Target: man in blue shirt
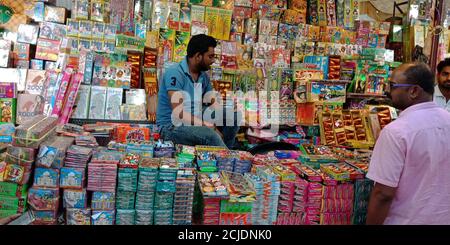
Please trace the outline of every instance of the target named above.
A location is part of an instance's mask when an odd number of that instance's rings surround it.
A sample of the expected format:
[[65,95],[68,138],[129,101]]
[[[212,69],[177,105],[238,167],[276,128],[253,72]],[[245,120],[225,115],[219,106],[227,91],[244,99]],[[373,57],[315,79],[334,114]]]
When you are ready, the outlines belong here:
[[[172,66],[167,69],[159,86],[157,116],[157,123],[160,128],[161,139],[170,140],[177,144],[194,145],[227,146],[229,149],[234,147],[236,135],[239,130],[236,113],[234,113],[234,124],[231,126],[227,125],[223,126],[213,122],[218,120],[204,120],[203,114],[204,110],[203,103],[210,103],[217,106],[214,95],[210,79],[206,73],[211,67],[215,60],[214,48],[218,45],[215,39],[204,34],[200,34],[192,37],[188,45],[186,58],[178,64]],[[212,117],[218,116],[213,114]]]

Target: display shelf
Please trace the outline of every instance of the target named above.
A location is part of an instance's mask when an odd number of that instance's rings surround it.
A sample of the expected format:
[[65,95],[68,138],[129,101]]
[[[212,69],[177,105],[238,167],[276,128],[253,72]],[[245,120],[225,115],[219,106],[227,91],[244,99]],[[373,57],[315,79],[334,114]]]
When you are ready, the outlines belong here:
[[97,119],[70,119],[69,122],[70,123],[82,126],[86,124],[94,124],[98,122],[113,123],[133,124],[138,124],[149,125],[156,124],[148,121],[144,121],[126,120],[115,120]]

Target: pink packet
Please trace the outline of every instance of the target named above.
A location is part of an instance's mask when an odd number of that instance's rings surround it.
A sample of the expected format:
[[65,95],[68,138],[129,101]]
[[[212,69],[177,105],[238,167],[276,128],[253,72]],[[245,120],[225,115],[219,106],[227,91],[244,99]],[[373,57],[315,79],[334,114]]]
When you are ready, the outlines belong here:
[[81,81],[83,78],[83,74],[79,73],[77,73],[73,78],[68,88],[68,94],[64,104],[64,108],[60,117],[59,118],[58,124],[63,125],[67,123],[73,110],[73,106],[74,106],[78,91],[79,87],[80,87]]
[[72,69],[67,69],[69,70],[64,71],[63,77],[61,82],[60,87],[57,94],[54,107],[51,115],[59,117],[60,114],[62,109],[65,96],[67,90],[72,74]]

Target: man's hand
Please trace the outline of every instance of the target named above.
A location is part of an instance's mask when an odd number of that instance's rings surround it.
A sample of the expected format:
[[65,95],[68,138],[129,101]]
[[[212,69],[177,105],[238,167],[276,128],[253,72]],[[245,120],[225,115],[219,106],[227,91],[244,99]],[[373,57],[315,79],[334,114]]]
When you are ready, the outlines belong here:
[[375,183],[375,185],[372,191],[369,202],[368,209],[366,224],[371,225],[379,225],[383,224],[389,212],[392,201],[394,199],[397,188],[390,187],[379,183]]

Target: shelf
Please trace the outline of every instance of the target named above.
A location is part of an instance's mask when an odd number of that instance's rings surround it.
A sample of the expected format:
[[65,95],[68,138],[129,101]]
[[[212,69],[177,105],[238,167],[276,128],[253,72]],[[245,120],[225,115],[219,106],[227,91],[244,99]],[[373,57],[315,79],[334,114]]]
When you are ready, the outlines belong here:
[[98,122],[113,123],[133,124],[149,125],[153,125],[157,123],[152,123],[148,121],[144,121],[126,120],[115,120],[97,119],[70,119],[69,122],[70,123],[82,126],[86,124],[94,124]]

